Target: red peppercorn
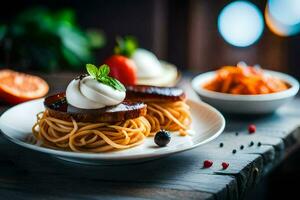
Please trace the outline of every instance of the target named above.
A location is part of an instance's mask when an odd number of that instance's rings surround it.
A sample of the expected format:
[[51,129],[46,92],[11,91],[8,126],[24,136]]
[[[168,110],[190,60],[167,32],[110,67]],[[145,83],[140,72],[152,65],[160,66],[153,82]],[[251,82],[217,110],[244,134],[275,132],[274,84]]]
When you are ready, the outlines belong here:
[[224,170],[228,168],[229,164],[230,163],[224,162],[222,162],[222,166]]
[[255,133],[256,131],[256,126],[254,124],[250,124],[248,127],[248,130],[249,134]]
[[203,163],[203,167],[206,168],[210,168],[213,164],[214,163],[210,160],[205,160]]

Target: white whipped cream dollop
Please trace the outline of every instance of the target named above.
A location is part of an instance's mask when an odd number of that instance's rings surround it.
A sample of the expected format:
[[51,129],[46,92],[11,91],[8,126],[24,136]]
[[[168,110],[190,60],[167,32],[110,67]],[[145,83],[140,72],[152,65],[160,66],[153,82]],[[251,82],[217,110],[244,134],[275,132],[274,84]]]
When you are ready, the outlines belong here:
[[161,76],[163,71],[161,64],[157,57],[151,52],[145,49],[142,49],[138,48],[134,53],[132,56],[132,58],[134,61],[137,67],[137,77],[140,78],[153,78],[159,76]]
[[125,91],[120,91],[113,88],[109,86],[99,82],[91,77],[92,76],[88,76],[81,79],[75,79],[70,82],[66,90],[66,98],[69,104],[75,107],[85,109],[96,109],[119,104],[124,100],[126,95]]

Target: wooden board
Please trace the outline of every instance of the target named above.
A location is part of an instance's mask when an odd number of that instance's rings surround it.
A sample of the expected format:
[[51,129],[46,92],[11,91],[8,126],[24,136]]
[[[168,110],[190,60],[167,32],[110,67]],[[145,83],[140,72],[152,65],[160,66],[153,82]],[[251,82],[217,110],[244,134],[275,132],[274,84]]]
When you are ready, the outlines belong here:
[[[79,165],[59,160],[48,155],[21,148],[1,137],[0,142],[0,194],[6,199],[119,199],[216,199],[242,199],[259,182],[263,179],[265,175],[277,165],[284,160],[296,145],[299,139],[299,124],[300,110],[299,106],[300,100],[296,99],[281,109],[275,114],[267,116],[246,117],[226,116],[227,124],[226,131],[215,140],[196,149],[165,158],[132,165],[112,166],[91,166]],[[52,88],[51,93],[63,91],[71,77],[67,74],[62,74],[58,76],[52,75],[46,77]],[[189,98],[199,100],[188,84],[188,79],[184,79],[181,85],[188,94]],[[254,122],[257,126],[257,133],[248,135],[247,125]],[[203,160],[212,160],[214,163],[212,167],[207,169],[203,168]],[[221,166],[222,161],[230,163],[228,169],[223,170]],[[1,105],[0,112],[2,112],[10,106]],[[222,142],[224,147],[219,147]]]

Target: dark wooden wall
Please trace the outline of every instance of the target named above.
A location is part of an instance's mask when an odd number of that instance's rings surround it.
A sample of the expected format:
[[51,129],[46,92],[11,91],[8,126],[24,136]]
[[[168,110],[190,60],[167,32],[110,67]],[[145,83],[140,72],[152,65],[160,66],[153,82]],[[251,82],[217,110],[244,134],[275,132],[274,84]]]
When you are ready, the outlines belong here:
[[[139,40],[142,47],[149,49],[155,52],[159,57],[175,64],[181,69],[188,69],[194,72],[201,72],[211,70],[217,68],[222,65],[235,65],[238,61],[243,60],[250,64],[254,64],[258,63],[266,68],[289,72],[298,77],[300,76],[298,53],[300,41],[299,36],[290,37],[286,38],[278,36],[273,33],[265,26],[264,32],[260,40],[250,47],[242,48],[234,47],[224,41],[218,32],[217,27],[217,17],[222,8],[232,1],[224,0],[213,1],[201,0],[112,0],[108,1],[102,0],[91,0],[87,1],[77,0],[29,0],[25,1],[19,0],[13,0],[7,2],[5,6],[0,6],[0,23],[8,21],[15,15],[21,11],[34,5],[42,5],[52,9],[65,8],[74,8],[77,13],[77,18],[80,24],[84,27],[94,27],[102,29],[106,34],[108,43],[106,47],[96,52],[98,62],[102,62],[105,57],[111,53],[113,47],[114,39],[117,35],[122,35],[131,34],[136,36]],[[266,0],[249,0],[260,8],[263,13],[266,4]]]
[[[275,35],[269,31],[266,25],[262,37],[255,43],[249,47],[241,48],[233,46],[225,42],[219,33],[217,27],[218,16],[220,12],[230,1],[214,1],[213,3],[210,1],[190,0],[189,13],[188,42],[187,50],[188,50],[187,64],[193,71],[205,71],[217,68],[222,65],[233,65],[240,61],[244,61],[249,64],[259,64],[265,68],[284,71],[288,71],[288,55],[287,51],[289,47],[288,40]],[[251,1],[263,11],[267,1],[258,1]]]

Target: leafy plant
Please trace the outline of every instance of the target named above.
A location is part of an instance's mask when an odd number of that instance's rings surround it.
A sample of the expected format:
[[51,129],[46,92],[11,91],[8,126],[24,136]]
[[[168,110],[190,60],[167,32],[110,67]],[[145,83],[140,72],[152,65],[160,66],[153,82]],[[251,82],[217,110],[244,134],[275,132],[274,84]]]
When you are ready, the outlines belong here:
[[73,10],[67,9],[56,12],[52,12],[43,8],[35,8],[23,12],[16,16],[12,23],[5,25],[0,25],[0,47],[1,55],[5,55],[0,60],[7,65],[19,66],[36,69],[41,69],[48,71],[64,68],[78,69],[85,63],[94,61],[92,50],[94,49],[103,47],[105,43],[104,34],[100,31],[96,30],[86,31],[81,30],[77,24],[75,18],[75,14]]

